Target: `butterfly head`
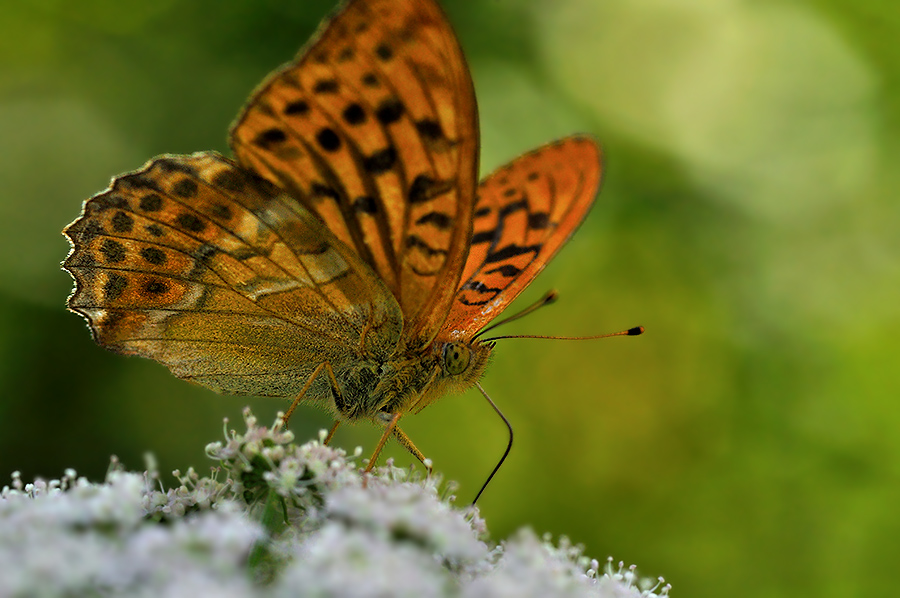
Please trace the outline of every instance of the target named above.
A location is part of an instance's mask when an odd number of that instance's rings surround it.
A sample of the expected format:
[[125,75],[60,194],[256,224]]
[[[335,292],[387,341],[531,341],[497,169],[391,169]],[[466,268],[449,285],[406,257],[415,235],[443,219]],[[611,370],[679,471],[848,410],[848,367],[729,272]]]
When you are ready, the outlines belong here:
[[413,409],[417,411],[446,393],[458,393],[466,390],[475,384],[484,372],[489,362],[494,343],[481,341],[476,339],[456,340],[439,341],[434,344],[433,350],[436,360],[435,376],[433,382],[422,400],[418,401]]

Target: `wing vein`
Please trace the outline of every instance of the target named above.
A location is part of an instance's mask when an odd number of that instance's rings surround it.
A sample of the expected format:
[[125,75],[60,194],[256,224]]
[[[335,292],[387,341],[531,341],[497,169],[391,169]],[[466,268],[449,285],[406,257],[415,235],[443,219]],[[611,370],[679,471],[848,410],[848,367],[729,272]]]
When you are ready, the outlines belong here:
[[[347,326],[362,335],[362,330],[334,305],[331,299],[321,290],[320,286],[316,283],[315,278],[291,246],[291,244],[281,235],[279,231],[258,217],[257,221],[272,233],[297,259],[298,264],[303,268],[313,285],[313,289],[331,307],[333,312],[346,322]],[[223,192],[221,193],[245,209],[248,209],[231,195]],[[286,276],[300,283],[300,281],[295,278],[288,272],[284,268],[279,266]],[[201,184],[216,191],[218,190],[201,179]],[[336,237],[326,241],[330,244],[337,240]],[[273,263],[278,264],[269,258]],[[293,211],[288,205],[289,210]],[[277,201],[276,197],[273,201]]]

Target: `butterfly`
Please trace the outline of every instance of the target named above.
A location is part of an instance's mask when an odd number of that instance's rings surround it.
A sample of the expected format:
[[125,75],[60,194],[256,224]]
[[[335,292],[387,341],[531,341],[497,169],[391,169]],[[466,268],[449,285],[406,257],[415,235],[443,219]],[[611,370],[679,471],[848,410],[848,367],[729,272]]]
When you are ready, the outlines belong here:
[[85,201],[82,215],[63,231],[73,247],[63,265],[76,282],[67,307],[86,319],[98,344],[117,353],[151,358],[167,366],[175,376],[225,394],[283,397],[293,400],[287,418],[299,402],[317,403],[336,417],[329,440],[340,422],[371,421],[385,430],[369,465],[370,470],[388,437],[394,437],[424,464],[424,456],[397,424],[403,415],[418,411],[445,394],[473,387],[484,372],[494,344],[476,335],[514,300],[579,226],[595,199],[601,178],[601,154],[596,142],[585,136],[568,137],[521,156],[478,183],[479,129],[473,82],[458,41],[444,13],[434,0],[349,0],[326,21],[296,59],[273,73],[256,89],[229,132],[233,160],[214,152],[158,156],[139,170],[115,178],[107,190]]

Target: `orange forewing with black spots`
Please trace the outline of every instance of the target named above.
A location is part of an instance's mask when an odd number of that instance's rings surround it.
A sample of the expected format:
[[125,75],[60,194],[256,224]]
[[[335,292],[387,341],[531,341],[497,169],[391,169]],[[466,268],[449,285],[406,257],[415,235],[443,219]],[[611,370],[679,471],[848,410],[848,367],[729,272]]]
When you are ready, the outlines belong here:
[[474,93],[469,72],[458,43],[442,10],[432,1],[374,0],[350,2],[322,27],[296,60],[271,75],[257,90],[231,130],[231,145],[239,162],[289,191],[322,219],[339,239],[351,246],[382,279],[401,305],[405,318],[404,337],[409,344],[427,345],[435,336],[452,301],[466,256],[477,175],[478,128]]

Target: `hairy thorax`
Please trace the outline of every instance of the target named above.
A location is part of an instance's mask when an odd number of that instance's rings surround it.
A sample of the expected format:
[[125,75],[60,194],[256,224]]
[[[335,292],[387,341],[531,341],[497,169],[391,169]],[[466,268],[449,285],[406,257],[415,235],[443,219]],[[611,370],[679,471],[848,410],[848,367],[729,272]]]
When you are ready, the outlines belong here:
[[347,421],[368,420],[383,424],[399,413],[417,412],[443,395],[452,392],[461,392],[471,387],[482,375],[488,363],[493,343],[437,340],[424,350],[399,350],[383,363],[365,359],[336,373],[339,393],[332,392],[334,410],[340,419]]

